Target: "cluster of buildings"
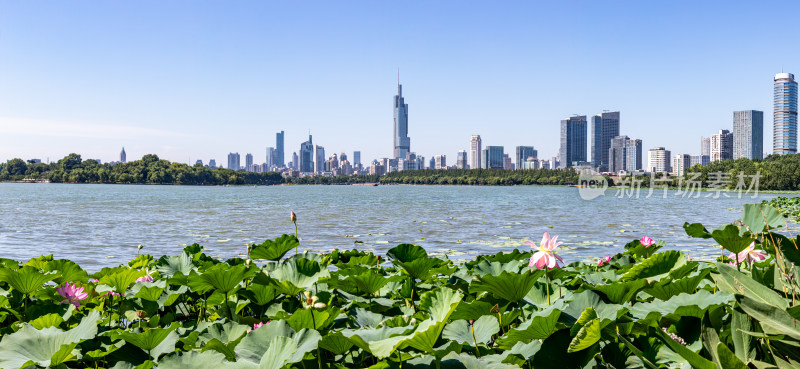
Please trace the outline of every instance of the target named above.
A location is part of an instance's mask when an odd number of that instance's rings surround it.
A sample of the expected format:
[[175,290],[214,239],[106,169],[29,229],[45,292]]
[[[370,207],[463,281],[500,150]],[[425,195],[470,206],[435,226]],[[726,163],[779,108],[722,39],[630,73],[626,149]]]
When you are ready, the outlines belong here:
[[[585,115],[576,115],[560,120],[560,146],[557,155],[548,159],[540,158],[535,146],[516,146],[515,151],[508,154],[503,146],[483,146],[480,135],[471,135],[468,152],[462,149],[457,153],[455,162],[448,166],[446,155],[436,155],[426,161],[424,157],[412,151],[408,128],[409,108],[402,94],[402,87],[398,79],[397,93],[394,97],[393,157],[374,160],[367,166],[362,165],[360,151],[353,151],[352,159],[345,153],[327,155],[323,146],[315,145],[310,134],[307,141],[301,143],[298,151],[291,154],[291,160],[285,161],[284,131],[276,133],[275,146],[266,148],[266,161],[260,164],[255,163],[252,153],[246,153],[243,164],[239,153],[228,153],[227,168],[255,172],[278,171],[286,176],[376,174],[380,175],[396,171],[431,169],[550,169],[576,167],[592,168],[602,173],[623,176],[632,174],[663,173],[682,175],[685,170],[696,165],[707,165],[711,162],[738,158],[759,159],[764,157],[763,112],[756,110],[733,111],[732,127],[701,138],[699,154],[673,154],[664,147],[654,147],[648,150],[646,164],[643,159],[643,141],[620,133],[620,111],[605,111],[589,118]],[[779,73],[774,76],[773,154],[796,154],[797,150],[798,85],[792,73]],[[124,147],[120,155],[120,162],[127,162]],[[207,166],[216,167],[215,159],[211,159]],[[203,165],[202,159],[195,164]]]

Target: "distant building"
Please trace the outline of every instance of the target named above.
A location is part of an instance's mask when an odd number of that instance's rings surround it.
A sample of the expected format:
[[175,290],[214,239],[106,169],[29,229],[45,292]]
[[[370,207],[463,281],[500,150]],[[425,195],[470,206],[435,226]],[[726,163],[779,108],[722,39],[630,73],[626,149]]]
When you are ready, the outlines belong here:
[[698,164],[705,166],[709,164],[710,162],[710,156],[706,155],[694,155],[690,157],[690,168],[693,167]]
[[733,114],[733,159],[745,158],[750,159],[763,159],[763,112],[755,110],[746,110],[744,111],[735,111]]
[[276,162],[277,160],[277,152],[275,148],[271,147],[267,147],[266,150],[266,160],[265,164],[269,167],[276,166],[278,166]]
[[470,142],[470,169],[481,169],[482,161],[481,157],[482,153],[482,149],[481,144],[482,144],[480,135],[472,135]]
[[353,154],[353,166],[356,168],[360,168],[362,164],[361,161],[361,152],[359,151],[354,151]]
[[386,174],[386,167],[376,162],[375,162],[370,165],[369,172],[369,174],[374,175],[382,175]]
[[429,164],[428,168],[430,169],[434,169],[436,168],[436,164],[435,157],[432,157],[429,162]]
[[120,161],[121,163],[125,163],[127,162],[126,158],[126,153],[124,148],[123,146],[120,155]]
[[648,153],[648,166],[647,171],[653,173],[670,173],[670,161],[671,163],[670,151],[665,149],[664,147],[655,147],[657,148],[650,149]]
[[629,136],[617,136],[611,139],[609,148],[606,156],[608,161],[606,171],[610,172],[617,173],[626,169],[626,161],[627,157],[626,152],[627,145],[629,140]]
[[314,161],[315,165],[314,166],[314,173],[321,173],[325,171],[325,148],[319,145],[314,145]]
[[250,171],[254,171],[253,164],[253,156],[251,153],[247,153],[246,156],[246,162],[245,166],[246,170]]
[[313,173],[315,168],[314,161],[314,146],[312,142],[312,135],[309,134],[309,138],[308,141],[302,143],[300,149],[298,156],[299,156],[299,162],[295,160],[295,163],[298,163],[298,170],[302,173]]
[[203,161],[199,159],[197,160],[196,161],[195,165],[198,165],[203,166]]
[[703,156],[709,156],[710,158],[710,137],[701,137],[701,146],[700,155]]
[[293,152],[292,155],[292,164],[291,168],[299,171],[300,166],[299,165],[299,158],[297,152]]
[[643,163],[642,140],[638,139],[631,139],[627,141],[626,150],[626,159],[625,170],[629,173],[635,172],[643,170]]
[[408,135],[408,104],[405,104],[402,94],[402,86],[398,81],[398,94],[394,96],[394,159],[406,158],[406,154],[410,151],[410,138]]
[[538,151],[532,146],[516,146],[516,161],[517,169],[524,169],[524,164],[528,158],[532,157],[534,158],[538,158]]
[[446,159],[446,155],[436,155],[434,158],[434,163],[435,169],[447,169]]
[[559,168],[567,168],[572,166],[576,163],[587,162],[587,123],[586,116],[574,116],[561,121],[560,158]]
[[773,152],[777,154],[797,154],[798,95],[798,85],[792,73],[780,73],[775,75],[774,80],[774,101],[773,124]]
[[482,155],[483,157],[483,161],[482,168],[491,169],[504,169],[504,146],[487,146],[483,151]]
[[552,165],[550,160],[540,160],[540,169],[555,169],[550,166]]
[[514,165],[512,160],[510,156],[508,154],[504,153],[503,158],[503,168],[508,170],[512,170],[514,169]]
[[716,134],[711,135],[710,140],[711,150],[710,157],[712,162],[724,160],[733,158],[733,135],[727,130],[718,130],[720,131]]
[[468,162],[467,156],[467,152],[464,150],[460,150],[457,155],[456,167],[459,169],[468,169],[467,160]]
[[524,163],[522,169],[528,170],[535,169],[540,169],[540,161],[537,159],[532,157],[528,157]]
[[208,164],[209,168],[215,168],[217,167],[215,159],[210,159]]
[[[270,165],[273,165],[280,168],[285,166],[285,161],[284,157],[285,153],[284,144],[284,131],[279,131],[281,132],[276,133],[276,144],[274,153],[272,157]],[[270,162],[270,159],[267,160]]]
[[592,116],[592,131],[591,148],[592,152],[591,163],[593,167],[602,172],[609,171],[613,171],[609,169],[610,160],[613,160],[609,156],[611,146],[613,138],[620,135],[620,111],[614,112],[606,112]]
[[672,173],[677,176],[682,176],[685,171],[692,166],[691,163],[691,156],[687,154],[677,154],[673,157],[672,166]]
[[228,164],[227,168],[230,169],[235,170],[239,170],[240,168],[240,156],[237,151],[237,153],[229,153],[228,158]]

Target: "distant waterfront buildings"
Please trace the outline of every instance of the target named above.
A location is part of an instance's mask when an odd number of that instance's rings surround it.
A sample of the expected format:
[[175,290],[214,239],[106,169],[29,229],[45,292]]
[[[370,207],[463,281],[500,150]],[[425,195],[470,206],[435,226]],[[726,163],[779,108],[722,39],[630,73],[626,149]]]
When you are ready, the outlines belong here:
[[274,166],[277,166],[276,162],[277,158],[277,152],[275,148],[271,147],[267,147],[266,150],[266,161],[265,163],[268,168],[270,168]]
[[203,161],[201,159],[197,159],[199,160],[196,160],[195,165],[198,165],[203,166]]
[[763,159],[763,112],[755,110],[746,110],[744,111],[735,111],[733,114],[733,159],[745,158],[750,159]]
[[446,155],[436,155],[434,158],[434,163],[435,169],[447,169],[446,159]]
[[470,168],[473,169],[480,169],[482,166],[482,161],[481,157],[482,153],[482,144],[480,135],[472,135],[470,142],[470,159],[471,157]]
[[602,171],[617,173],[626,169],[626,158],[627,160],[626,150],[629,139],[629,136],[617,136],[611,139],[610,146],[608,150],[608,154],[606,156],[608,159],[607,169]]
[[356,168],[361,169],[362,164],[361,161],[361,152],[359,151],[354,151],[353,154],[353,166]]
[[694,155],[690,157],[690,166],[688,167],[692,167],[698,164],[705,166],[709,164],[710,162],[710,156],[706,155]]
[[240,156],[238,152],[236,153],[229,153],[228,156],[228,164],[227,168],[230,169],[235,170],[239,170],[240,168]]
[[302,173],[313,173],[315,168],[314,165],[314,146],[312,142],[312,135],[309,134],[309,139],[301,144],[300,150],[298,155],[299,157],[299,161],[298,170]]
[[251,153],[247,153],[245,157],[245,169],[248,171],[253,171],[253,156]]
[[710,158],[710,137],[701,137],[701,144],[700,155],[703,156],[709,156]]
[[648,153],[648,166],[647,171],[653,173],[670,173],[670,151],[665,149],[664,147],[656,147],[649,150]]
[[506,153],[504,153],[503,158],[503,169],[509,170],[513,170],[514,169],[514,165],[510,156]]
[[210,159],[208,164],[209,168],[215,168],[217,167],[215,159]]
[[121,163],[125,163],[127,162],[126,158],[126,153],[124,148],[123,146],[120,155],[120,161]]
[[630,173],[643,170],[643,149],[642,140],[638,139],[629,139],[626,145],[626,161],[625,170]]
[[794,79],[794,75],[790,73],[780,73],[775,75],[774,80],[774,101],[773,124],[773,152],[777,154],[793,154],[797,153],[797,129],[798,107],[798,84]]
[[406,154],[410,151],[410,139],[408,135],[408,104],[405,103],[402,94],[402,86],[399,82],[399,77],[398,80],[398,94],[394,96],[394,159],[406,158]]
[[716,134],[711,135],[710,140],[710,160],[713,162],[733,158],[733,135],[727,130],[718,130],[720,131]]
[[587,122],[585,114],[584,116],[575,116],[561,120],[561,128],[559,168],[566,168],[571,167],[576,164],[585,163],[587,160]]
[[270,164],[280,168],[285,166],[285,161],[284,157],[285,153],[284,144],[284,131],[279,131],[281,132],[276,133],[276,142],[275,151]]
[[314,168],[313,172],[318,174],[325,171],[325,148],[319,145],[314,145]]
[[298,170],[299,170],[300,166],[299,165],[299,158],[297,152],[293,152],[292,155],[292,162],[291,169]]
[[517,146],[516,149],[516,158],[515,156],[516,169],[524,169],[524,164],[528,158],[538,158],[538,151],[532,146]]
[[615,137],[620,136],[620,111],[614,112],[603,112],[592,117],[592,127],[591,150],[592,154],[591,161],[593,167],[602,172],[609,171],[609,164],[612,159],[609,157],[612,141]]
[[686,169],[691,168],[691,156],[687,154],[678,154],[674,156],[672,164],[672,173],[677,176],[682,176]]
[[457,155],[456,166],[457,169],[468,169],[467,161],[467,154],[466,150],[460,150]]
[[482,154],[483,159],[483,163],[481,167],[487,169],[504,169],[504,146],[486,146]]

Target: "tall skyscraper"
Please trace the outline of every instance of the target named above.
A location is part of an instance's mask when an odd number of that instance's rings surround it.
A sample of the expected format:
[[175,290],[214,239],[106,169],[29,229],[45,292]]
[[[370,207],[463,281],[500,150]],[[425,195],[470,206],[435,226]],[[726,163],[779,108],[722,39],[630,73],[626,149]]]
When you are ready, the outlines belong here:
[[774,80],[773,146],[773,152],[777,154],[793,154],[797,153],[797,129],[798,107],[798,84],[794,79],[794,75],[790,73],[780,73],[775,75]]
[[710,158],[710,137],[701,137],[701,145],[700,156],[709,156]]
[[466,169],[468,168],[468,164],[467,153],[465,150],[460,150],[457,155],[457,159],[456,166],[459,169]]
[[482,155],[483,159],[482,168],[487,169],[504,169],[504,146],[487,146],[483,151]]
[[719,130],[719,132],[710,136],[710,149],[711,153],[710,158],[711,162],[734,158],[733,157],[733,135],[727,130]]
[[240,156],[237,151],[237,153],[229,153],[228,158],[228,169],[237,170],[241,169],[240,168]]
[[605,171],[616,173],[626,169],[626,161],[627,157],[626,153],[627,145],[629,140],[629,136],[617,136],[611,139],[611,144],[608,150],[608,166]]
[[538,151],[532,146],[516,146],[516,155],[515,159],[516,169],[524,169],[524,164],[529,157],[538,158]]
[[664,147],[655,147],[657,148],[650,149],[648,153],[648,166],[647,171],[652,173],[656,173],[660,172],[665,173],[670,173],[670,166],[671,162],[670,151],[665,149]]
[[678,154],[674,156],[672,164],[672,173],[677,176],[682,176],[686,170],[686,169],[691,168],[691,156],[687,154]]
[[320,173],[325,171],[325,148],[319,145],[314,145],[314,152],[315,162],[314,171],[316,173]]
[[245,165],[245,169],[249,171],[254,171],[253,168],[253,156],[251,153],[247,153],[245,159],[246,164]]
[[620,111],[615,112],[603,112],[592,117],[592,134],[591,145],[592,155],[591,160],[592,166],[602,172],[609,171],[609,163],[611,159],[608,155],[612,139],[620,135]]
[[271,164],[280,168],[285,166],[285,161],[284,157],[285,153],[284,146],[284,131],[279,131],[281,132],[276,133],[276,140],[275,153]]
[[125,163],[127,162],[126,157],[126,153],[124,148],[123,146],[120,155],[120,161],[121,163]]
[[478,169],[482,168],[482,161],[481,157],[482,153],[482,144],[480,135],[472,135],[470,142],[470,159],[471,157],[470,168],[473,169]]
[[587,122],[585,114],[584,116],[574,116],[561,121],[560,158],[559,168],[565,168],[572,167],[575,163],[587,162]]
[[299,162],[299,158],[297,152],[293,152],[292,155],[292,160],[293,168],[291,169],[299,170],[300,167]]
[[435,169],[447,169],[446,159],[446,155],[437,155],[435,156],[434,157],[434,161]]
[[312,135],[309,134],[309,138],[308,141],[302,143],[300,149],[299,154],[299,161],[298,170],[304,173],[313,173],[315,168],[314,163],[314,146],[312,142]]
[[763,159],[763,112],[755,110],[747,110],[745,111],[735,111],[733,114],[733,159],[745,158],[750,159]]
[[353,166],[357,168],[360,168],[362,164],[361,161],[361,152],[359,151],[354,151],[353,156]]
[[266,164],[269,169],[273,166],[277,166],[276,162],[277,158],[277,150],[272,147],[267,147],[266,150],[266,160],[265,164]]
[[627,141],[626,150],[626,165],[625,170],[629,173],[642,170],[643,166],[642,140],[638,139],[631,139]]
[[394,158],[396,159],[400,158],[405,159],[407,154],[410,150],[410,139],[408,136],[408,104],[405,104],[402,94],[402,86],[399,82],[399,76],[398,79],[398,94],[394,96]]

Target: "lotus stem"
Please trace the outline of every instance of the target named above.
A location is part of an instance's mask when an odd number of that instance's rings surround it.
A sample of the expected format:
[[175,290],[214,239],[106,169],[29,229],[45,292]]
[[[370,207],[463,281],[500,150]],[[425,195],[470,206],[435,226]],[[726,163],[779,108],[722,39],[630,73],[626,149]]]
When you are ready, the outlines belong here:
[[550,285],[548,271],[547,267],[546,269],[545,267],[546,286],[547,297],[548,301],[548,305],[551,305],[550,292],[550,288],[549,290]]
[[298,241],[298,243],[296,247],[296,256],[298,253],[299,243],[298,228],[296,222],[293,222],[293,223],[295,227],[295,234],[296,238]]
[[476,354],[479,360],[481,358],[478,345],[477,342],[474,332],[474,328],[473,324],[470,323],[470,327],[473,339],[473,341],[475,344]]

